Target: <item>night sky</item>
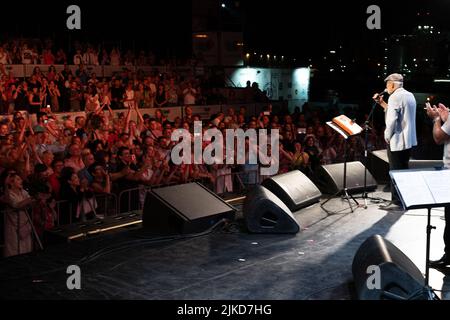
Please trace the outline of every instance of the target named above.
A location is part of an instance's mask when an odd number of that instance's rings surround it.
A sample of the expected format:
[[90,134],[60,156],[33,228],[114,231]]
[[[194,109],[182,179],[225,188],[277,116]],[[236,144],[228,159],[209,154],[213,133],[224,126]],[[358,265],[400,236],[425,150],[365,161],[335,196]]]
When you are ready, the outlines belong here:
[[[421,17],[417,17],[417,12],[430,12],[434,24],[450,30],[450,2],[446,0],[398,1],[360,1],[287,1],[272,1],[277,5],[255,5],[254,1],[245,2],[247,17],[247,42],[264,50],[270,50],[293,53],[300,56],[319,55],[325,50],[341,45],[355,48],[374,44],[382,35],[410,33],[413,27],[418,25]],[[367,30],[366,25],[367,15],[366,10],[370,4],[379,4],[381,11],[381,30]]]
[[[223,0],[227,5],[226,10],[238,10],[242,18],[246,46],[280,55],[293,55],[301,58],[320,56],[324,51],[340,45],[351,49],[375,45],[380,37],[389,34],[408,33],[417,23],[416,11],[431,12],[436,25],[449,29],[450,4],[448,0],[358,1],[302,1],[282,0],[272,1],[238,0],[238,9],[235,9],[236,0]],[[2,3],[2,18],[0,22],[3,37],[18,35],[37,37],[51,36],[57,38],[64,44],[71,39],[89,40],[92,42],[121,43],[125,48],[156,47],[163,53],[184,55],[190,52],[192,3],[188,1],[164,1],[130,2],[124,5],[108,1],[76,1],[12,2]],[[79,4],[82,10],[82,31],[68,31],[65,27],[67,15],[65,11],[68,5],[74,3]],[[382,11],[382,31],[370,31],[365,27],[367,18],[366,9],[369,4],[378,4]]]

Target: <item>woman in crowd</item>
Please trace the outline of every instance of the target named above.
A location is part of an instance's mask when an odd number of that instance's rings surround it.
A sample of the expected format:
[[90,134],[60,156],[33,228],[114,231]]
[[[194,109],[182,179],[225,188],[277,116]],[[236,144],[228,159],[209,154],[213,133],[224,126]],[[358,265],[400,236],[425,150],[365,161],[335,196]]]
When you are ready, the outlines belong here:
[[27,211],[34,201],[27,192],[23,189],[22,180],[18,174],[11,172],[7,177],[5,182],[6,186],[3,201],[11,208],[5,212],[5,232],[4,230],[5,243],[4,256],[6,257],[31,252],[33,248],[32,221]]

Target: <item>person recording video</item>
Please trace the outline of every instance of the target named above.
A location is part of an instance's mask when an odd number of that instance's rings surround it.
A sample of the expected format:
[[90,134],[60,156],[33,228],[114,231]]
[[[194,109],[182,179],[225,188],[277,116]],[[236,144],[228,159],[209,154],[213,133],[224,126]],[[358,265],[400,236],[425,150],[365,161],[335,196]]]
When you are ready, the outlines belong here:
[[[390,95],[387,102],[384,101],[383,94],[374,94],[373,99],[384,109],[385,115],[385,120],[386,128],[384,134],[384,138],[387,144],[387,151],[390,170],[400,170],[409,168],[409,161],[412,147],[417,146],[416,125],[415,121],[416,117],[416,101],[414,95],[410,92],[404,89],[403,84],[403,76],[399,74],[395,73],[390,75],[385,79],[386,87],[385,91]],[[400,206],[401,204],[399,197],[395,189],[391,183],[391,203],[395,206]]]

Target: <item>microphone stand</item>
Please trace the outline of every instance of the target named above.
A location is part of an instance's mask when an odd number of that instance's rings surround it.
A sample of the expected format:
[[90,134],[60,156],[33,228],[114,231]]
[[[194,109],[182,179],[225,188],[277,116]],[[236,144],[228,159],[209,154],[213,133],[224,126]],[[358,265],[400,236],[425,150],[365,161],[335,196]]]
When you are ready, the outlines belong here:
[[371,119],[373,123],[373,116],[376,106],[379,103],[375,102],[374,102],[372,106],[371,110],[364,124],[365,137],[364,148],[364,186],[362,196],[361,198],[364,200],[364,209],[368,208],[367,202],[367,198],[375,201],[383,201],[383,199],[377,198],[373,198],[368,196],[367,187],[367,182],[368,160],[368,142],[369,130],[373,129],[369,127],[369,124]]

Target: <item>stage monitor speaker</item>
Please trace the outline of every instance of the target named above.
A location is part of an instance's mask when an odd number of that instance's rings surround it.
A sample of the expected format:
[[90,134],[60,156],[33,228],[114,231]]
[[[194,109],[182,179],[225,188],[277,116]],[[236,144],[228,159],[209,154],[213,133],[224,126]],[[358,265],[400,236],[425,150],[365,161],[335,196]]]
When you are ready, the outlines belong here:
[[422,160],[410,159],[409,162],[409,169],[421,169],[438,168],[442,168],[443,166],[443,160]]
[[[344,190],[344,163],[339,163],[337,164],[322,165],[318,174],[318,186],[321,191],[326,194],[334,194]],[[364,176],[365,166],[359,161],[347,162],[346,186],[349,193],[356,193],[364,191]],[[367,176],[366,191],[374,191],[377,187],[377,183],[371,174],[367,169]]]
[[[407,256],[393,244],[379,235],[374,235],[366,240],[359,248],[354,258],[352,266],[352,271],[354,279],[356,292],[359,299],[364,300],[380,300],[425,299],[429,298],[423,292],[425,281],[421,272]],[[378,273],[374,267],[378,267],[379,273]]]
[[152,189],[147,193],[144,205],[143,214],[143,230],[155,234],[178,234],[199,233],[207,230],[223,219],[233,220],[235,215],[235,209],[202,185],[198,183],[189,183],[187,184],[177,185]]
[[372,151],[368,153],[368,169],[379,184],[386,184],[390,183],[389,168],[389,163],[386,149],[380,150]]
[[262,185],[270,191],[276,196],[293,212],[317,202],[319,202],[322,195],[320,191],[310,179],[299,170],[295,170],[290,172],[271,177],[263,181]]
[[288,207],[277,197],[270,191],[263,186],[257,185],[248,193],[244,201],[243,212],[246,224],[249,231],[255,233],[285,233],[294,234],[300,231],[300,227]]

